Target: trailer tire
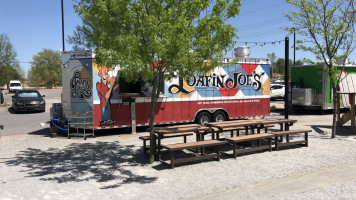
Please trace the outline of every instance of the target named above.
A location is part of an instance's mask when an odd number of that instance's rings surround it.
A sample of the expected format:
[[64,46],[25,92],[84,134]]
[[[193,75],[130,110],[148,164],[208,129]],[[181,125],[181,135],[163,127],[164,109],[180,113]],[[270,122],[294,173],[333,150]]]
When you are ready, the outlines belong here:
[[199,113],[196,119],[196,121],[198,124],[205,125],[207,123],[211,122],[211,115],[207,112],[203,112]]
[[222,111],[216,111],[213,115],[213,121],[216,122],[221,122],[226,121],[227,118],[225,113]]

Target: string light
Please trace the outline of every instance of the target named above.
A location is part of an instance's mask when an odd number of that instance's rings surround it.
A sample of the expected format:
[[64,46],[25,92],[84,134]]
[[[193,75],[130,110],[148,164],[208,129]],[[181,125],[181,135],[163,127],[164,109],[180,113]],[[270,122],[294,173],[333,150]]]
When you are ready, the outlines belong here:
[[254,44],[256,46],[261,46],[270,45],[270,44],[272,45],[281,44],[281,42],[284,42],[284,40],[279,40],[279,41],[263,42],[254,42],[250,41],[246,42],[247,41],[243,42],[235,42],[236,45],[236,43],[245,44],[247,46],[249,44]]

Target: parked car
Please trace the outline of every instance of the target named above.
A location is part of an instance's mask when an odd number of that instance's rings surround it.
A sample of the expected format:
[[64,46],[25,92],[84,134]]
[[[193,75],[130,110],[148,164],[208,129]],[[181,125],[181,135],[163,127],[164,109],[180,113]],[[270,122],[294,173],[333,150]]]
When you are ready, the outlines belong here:
[[283,84],[277,83],[274,83],[270,84],[270,99],[276,99],[280,98],[284,99],[285,95],[285,86]]
[[22,90],[23,88],[23,87],[20,81],[18,80],[10,80],[9,85],[9,93],[16,92],[18,90]]
[[15,113],[19,111],[39,111],[44,112],[46,104],[44,98],[43,100],[44,95],[41,95],[37,90],[31,89],[26,89],[22,90],[18,90],[12,97],[12,109],[13,107]]

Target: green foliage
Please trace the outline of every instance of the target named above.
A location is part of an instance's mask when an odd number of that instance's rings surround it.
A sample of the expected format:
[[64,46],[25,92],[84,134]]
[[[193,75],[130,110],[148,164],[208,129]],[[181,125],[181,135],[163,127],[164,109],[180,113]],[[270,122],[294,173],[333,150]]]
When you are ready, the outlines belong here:
[[17,54],[9,40],[9,38],[6,34],[2,33],[1,35],[0,33],[0,85],[8,84],[10,80],[23,80],[23,77],[24,73],[20,66],[18,61],[16,57],[17,57]]
[[83,26],[77,28],[75,35],[69,39],[79,45],[83,45],[87,47],[96,48],[96,62],[108,66],[120,63],[121,69],[120,75],[129,81],[148,80],[153,82],[151,101],[150,120],[151,135],[150,146],[150,162],[153,162],[154,148],[154,135],[153,130],[155,104],[161,90],[163,80],[171,79],[176,71],[182,79],[194,73],[207,71],[221,63],[221,59],[228,49],[233,48],[233,40],[236,36],[236,30],[232,25],[224,23],[226,20],[239,14],[240,0],[217,0],[213,1],[207,0],[135,0],[131,1],[123,0],[81,0],[79,4],[75,6],[75,10],[83,20]]
[[[300,49],[311,52],[316,55],[318,60],[323,60],[326,65],[331,68],[334,62],[339,58],[344,57],[349,55],[355,47],[355,32],[354,28],[355,22],[355,14],[356,16],[355,8],[356,2],[353,0],[287,0],[287,2],[295,6],[297,11],[292,11],[291,14],[286,15],[296,26],[296,33],[299,35],[305,36],[306,39],[297,41],[297,49]],[[292,32],[293,28],[286,28]]]
[[[292,11],[290,15],[285,15],[297,26],[296,31],[298,34],[306,37],[306,39],[302,41],[298,41],[298,49],[309,51],[316,55],[319,60],[323,60],[327,67],[329,79],[336,81],[331,81],[333,96],[334,108],[336,108],[336,92],[341,78],[336,77],[334,63],[339,58],[347,57],[355,49],[355,32],[356,0],[287,0],[287,2],[295,6],[297,11]],[[335,138],[336,126],[336,109],[334,109],[332,131],[332,138]],[[291,28],[286,28],[291,31]]]
[[28,73],[28,79],[31,85],[38,86],[45,86],[49,88],[53,85],[61,85],[62,75],[61,67],[61,63],[60,52],[49,49],[42,49],[44,50],[38,53],[38,54],[33,56],[33,63],[31,68]]
[[271,73],[274,73],[274,69],[277,56],[276,55],[273,51],[272,53],[267,54],[267,56],[269,59],[271,64],[270,67]]
[[[275,61],[274,69],[274,73],[277,73],[283,76],[284,76],[285,72],[285,59],[283,58],[278,58],[276,62]],[[296,60],[295,65],[296,66],[303,66],[304,64],[305,63],[301,60]],[[289,59],[289,67],[292,67],[293,65],[293,60]]]
[[[164,1],[144,0],[131,1],[119,0],[96,1],[92,0],[82,0],[79,5],[75,6],[76,11],[82,19],[84,25],[77,28],[74,36],[68,38],[70,42],[89,48],[97,48],[97,62],[103,64],[120,64],[123,69],[120,73],[128,80],[153,80],[157,73],[164,72],[164,80],[172,77],[173,71],[178,71],[181,76],[186,76],[197,71],[206,71],[220,63],[219,57],[223,57],[225,50],[232,47],[232,40],[236,35],[236,31],[232,25],[224,23],[227,19],[235,16],[239,12],[240,0],[218,0],[211,6],[212,2],[208,0],[187,0],[183,1],[169,0]],[[156,70],[152,70],[148,65],[156,65]],[[204,14],[208,8],[212,8],[208,15]],[[208,59],[212,65],[204,64]]]

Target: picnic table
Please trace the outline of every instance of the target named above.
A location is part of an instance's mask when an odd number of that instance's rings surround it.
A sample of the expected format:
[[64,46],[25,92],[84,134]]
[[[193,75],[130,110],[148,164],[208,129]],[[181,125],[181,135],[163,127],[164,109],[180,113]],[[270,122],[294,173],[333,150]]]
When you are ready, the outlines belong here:
[[348,95],[349,99],[350,109],[347,113],[343,114],[340,118],[340,103],[341,102],[337,101],[337,125],[340,126],[344,125],[344,124],[350,120],[351,120],[351,131],[352,133],[356,133],[355,120],[355,96],[356,92],[345,92],[337,91],[337,99],[341,99],[338,97],[341,95]]
[[[174,134],[191,132],[196,134],[196,141],[200,141],[204,140],[204,135],[210,133],[211,133],[211,128],[209,127],[198,124],[188,124],[184,125],[179,125],[160,127],[155,127],[155,134],[157,134],[158,138],[157,143],[158,143],[156,147],[157,151],[158,159],[160,159],[161,144],[161,140],[166,137],[169,137],[169,135]],[[199,148],[197,152],[200,152]]]
[[[293,119],[271,118],[264,119],[237,120],[220,122],[212,122],[204,125],[196,124],[190,124],[156,127],[154,131],[155,135],[155,146],[156,151],[155,155],[156,159],[161,160],[161,148],[167,149],[170,153],[171,167],[174,168],[175,164],[214,158],[219,161],[220,159],[220,147],[226,143],[232,144],[233,153],[232,156],[235,157],[240,154],[263,150],[267,150],[272,151],[272,140],[274,141],[275,149],[279,150],[280,147],[294,145],[301,145],[308,146],[308,134],[312,130],[289,130],[290,125],[291,126],[298,121]],[[224,141],[219,139],[219,134],[228,130],[239,129],[240,131],[242,126],[246,131],[246,135],[231,137],[224,138]],[[167,144],[163,145],[161,144],[161,140],[165,138],[180,137],[184,137],[184,143]],[[261,128],[274,127],[271,125],[280,125],[280,130],[272,132],[260,133]],[[188,150],[197,153],[192,156],[177,156],[174,154],[183,150]],[[290,138],[294,141],[290,141],[289,135],[293,135],[295,134],[304,134],[304,137],[301,141],[299,136],[296,141],[295,138]],[[187,142],[186,137],[195,134],[196,136],[196,142],[191,141]],[[204,134],[212,134],[211,140],[204,140]],[[246,147],[246,142],[251,142],[250,146]],[[283,141],[283,137],[286,137],[286,142]],[[205,148],[209,148],[209,151],[205,151]],[[258,134],[254,134],[256,129]]]
[[235,128],[237,129],[241,127],[245,127],[246,133],[247,134],[248,134],[248,130],[250,130],[250,134],[254,134],[256,129],[258,134],[259,133],[261,132],[259,131],[267,125],[279,124],[280,125],[280,129],[281,131],[285,130],[288,131],[290,126],[292,126],[297,120],[290,119],[272,118],[268,118],[266,119],[261,119],[243,120],[239,120],[220,122],[215,122],[207,123],[206,125],[213,128],[214,127],[219,129],[219,131],[215,131],[216,137],[219,138],[219,134],[225,130],[232,130],[230,129]]

